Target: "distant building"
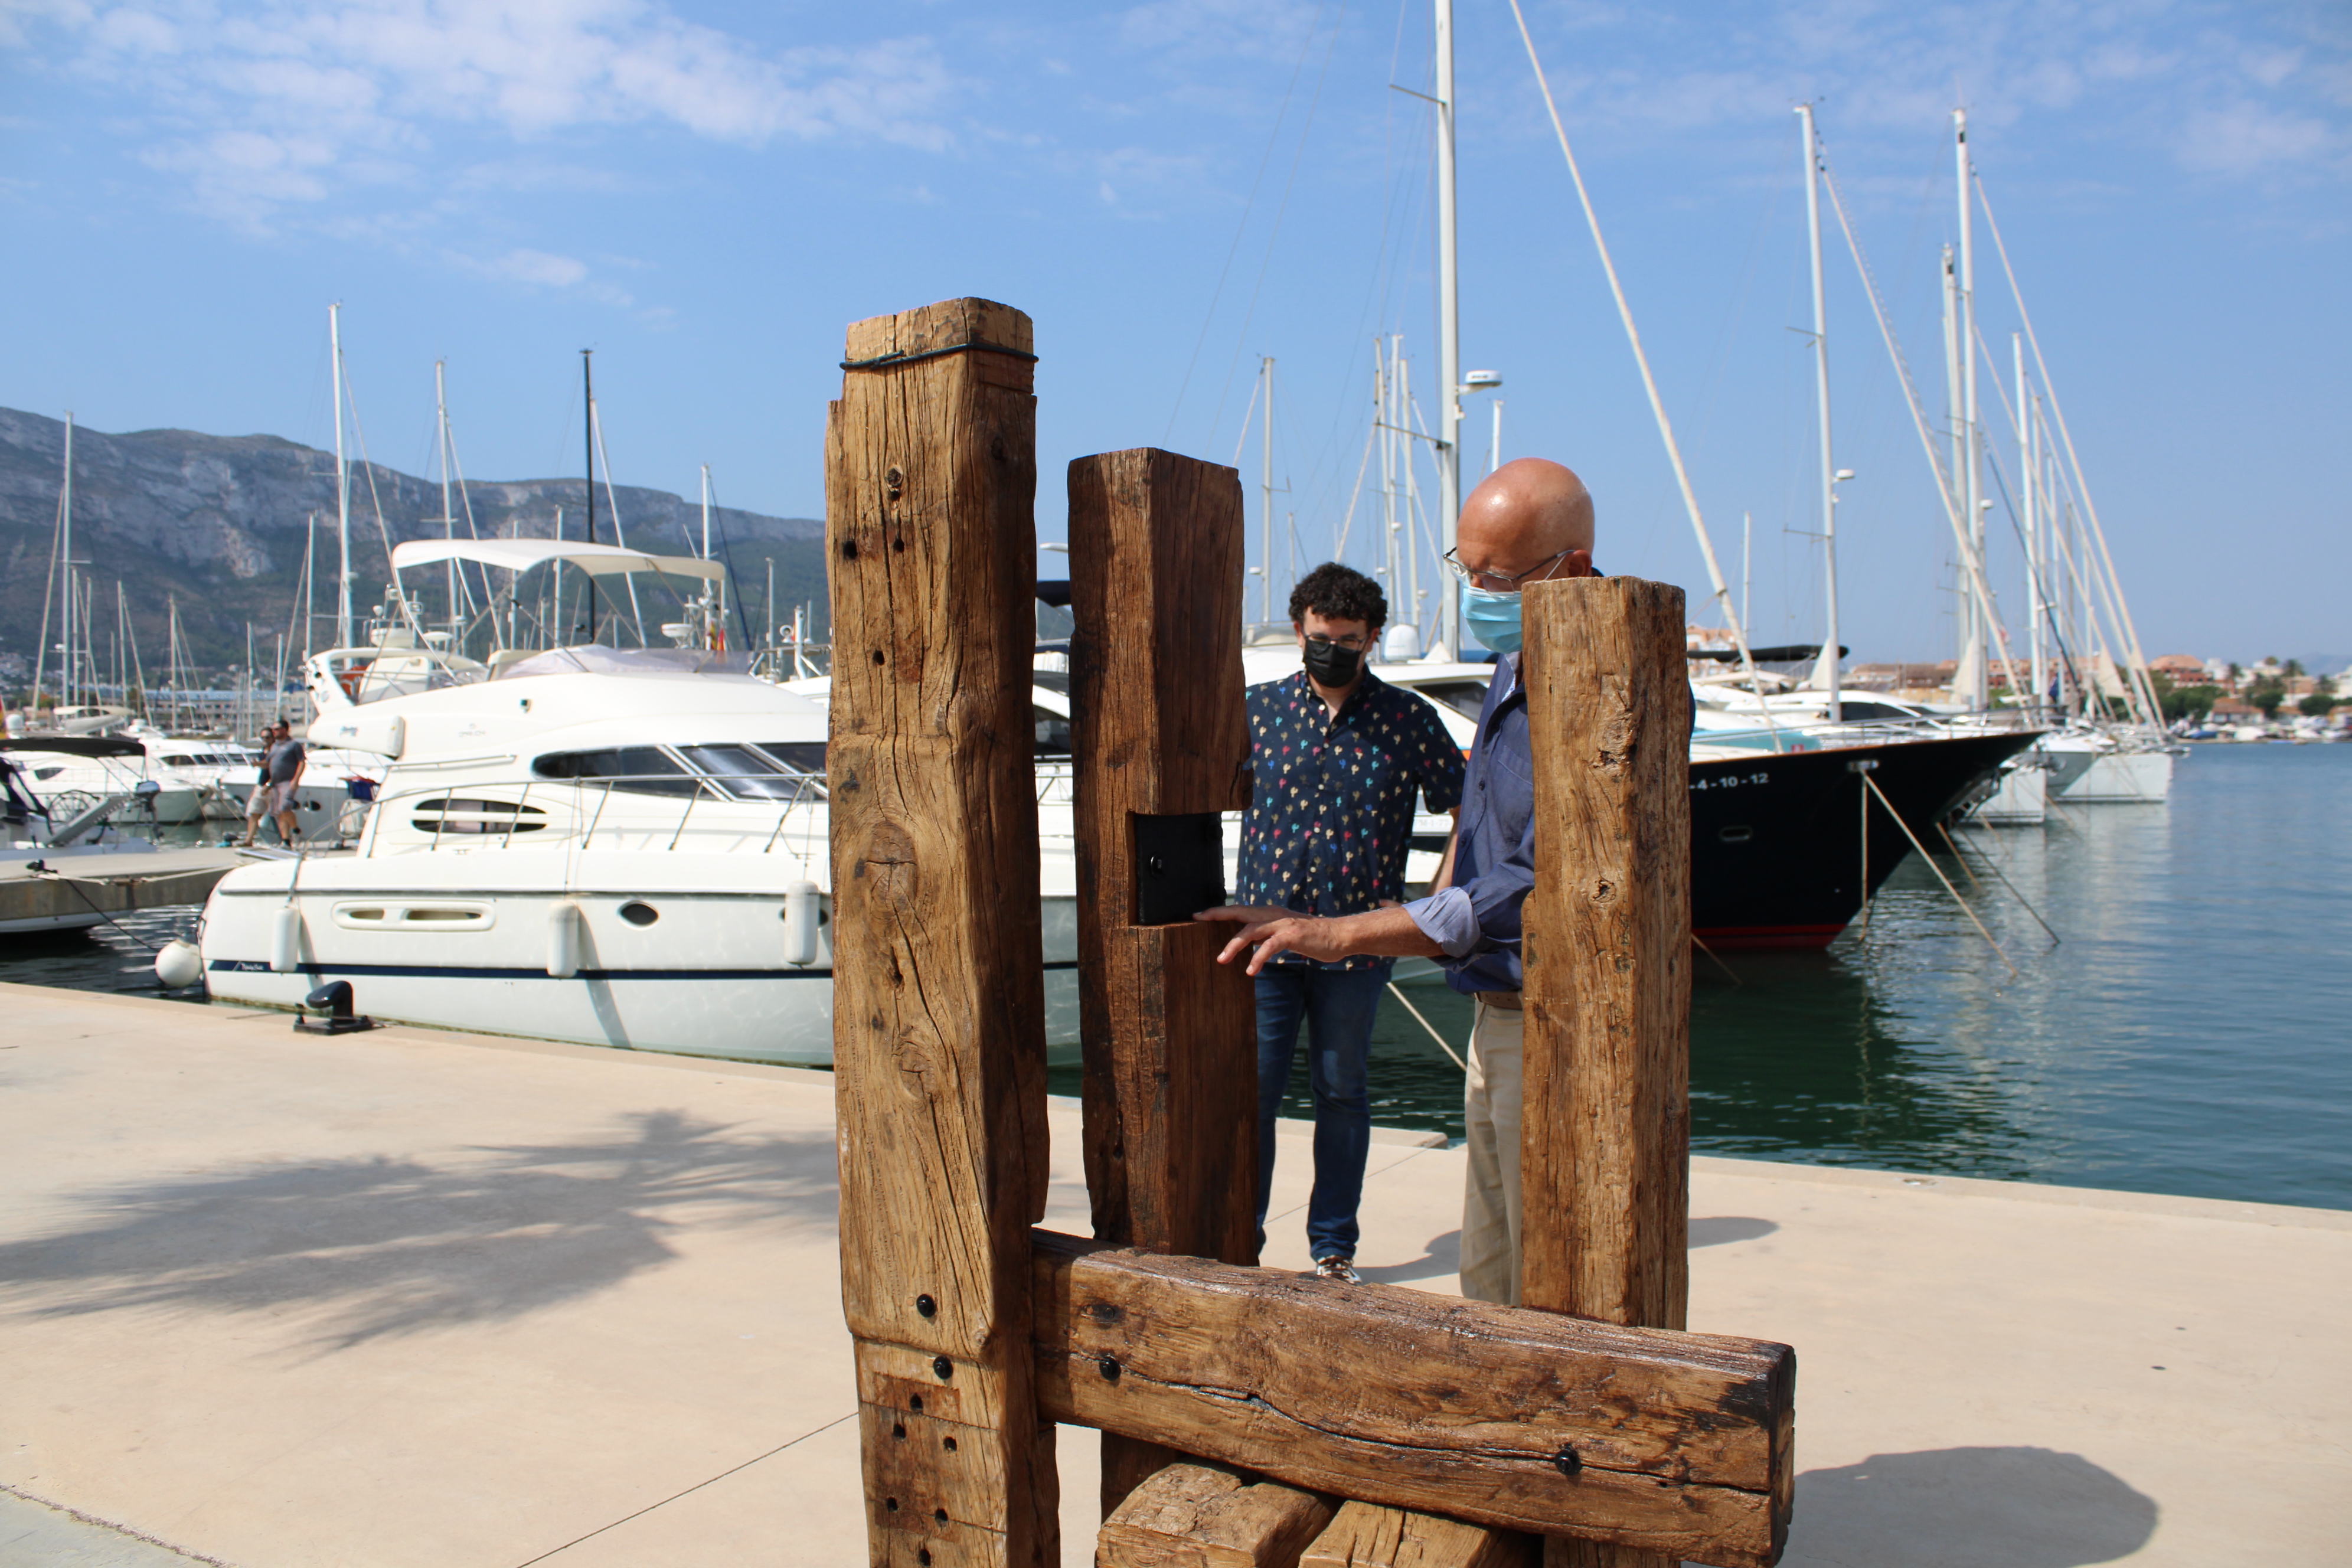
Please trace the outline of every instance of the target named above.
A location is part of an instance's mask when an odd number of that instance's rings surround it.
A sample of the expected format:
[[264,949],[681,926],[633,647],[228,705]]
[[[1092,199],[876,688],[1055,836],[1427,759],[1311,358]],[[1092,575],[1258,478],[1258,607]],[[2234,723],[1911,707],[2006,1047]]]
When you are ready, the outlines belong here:
[[2177,684],[2203,683],[2211,672],[2211,662],[2185,655],[2161,655],[2150,660],[2148,668],[2153,671],[2164,674]]

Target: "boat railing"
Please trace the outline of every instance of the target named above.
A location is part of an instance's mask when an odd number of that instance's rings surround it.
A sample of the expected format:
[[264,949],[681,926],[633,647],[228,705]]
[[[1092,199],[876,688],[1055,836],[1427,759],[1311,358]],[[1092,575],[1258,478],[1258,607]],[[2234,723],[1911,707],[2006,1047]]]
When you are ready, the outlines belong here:
[[[372,804],[368,830],[372,850],[387,826],[405,817],[420,832],[428,831],[418,808],[436,804],[426,841],[433,850],[461,838],[465,847],[511,847],[542,832],[562,838],[559,820],[542,814],[560,809],[572,815],[578,845],[584,849],[603,832],[616,848],[624,836],[639,836],[667,852],[690,844],[689,836],[760,837],[761,854],[782,843],[796,810],[826,805],[825,780],[813,773],[650,773],[552,779],[534,773],[442,780],[384,789]],[[1041,837],[1058,840],[1073,837],[1064,816],[1075,803],[1076,767],[1072,758],[1042,758],[1035,766],[1036,804],[1042,811]],[[675,817],[660,806],[670,800],[677,803]]]
[[[535,833],[567,837],[552,811],[566,811],[575,822],[578,847],[589,848],[600,831],[612,837],[611,847],[620,847],[627,836],[643,836],[645,847],[677,851],[691,830],[698,836],[730,835],[738,846],[757,837],[761,853],[773,852],[798,809],[825,804],[824,780],[814,774],[651,773],[559,779],[530,774],[446,780],[386,790],[371,808],[368,848],[373,850],[388,825],[405,817],[418,832],[427,832],[421,808],[436,805],[426,842],[432,850],[462,838],[465,847],[514,847],[520,837],[528,848]],[[706,808],[697,823],[698,807],[726,807],[726,815],[714,819]],[[608,823],[617,795],[626,808],[618,820]],[[677,805],[674,820],[662,806],[671,801]]]

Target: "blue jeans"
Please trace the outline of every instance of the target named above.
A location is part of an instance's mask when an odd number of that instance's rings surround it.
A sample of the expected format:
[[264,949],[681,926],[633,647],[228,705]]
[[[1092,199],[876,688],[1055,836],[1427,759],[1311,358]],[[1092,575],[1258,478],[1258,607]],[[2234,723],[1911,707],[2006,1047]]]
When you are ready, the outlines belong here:
[[1258,1037],[1259,1148],[1256,1217],[1261,1249],[1276,1154],[1276,1124],[1289,1077],[1302,1020],[1308,1035],[1310,1083],[1315,1104],[1314,1178],[1306,1226],[1311,1254],[1318,1261],[1332,1255],[1353,1258],[1360,1237],[1357,1215],[1370,1139],[1367,1071],[1371,1032],[1380,997],[1394,963],[1384,960],[1370,967],[1342,972],[1304,965],[1270,965],[1255,979]]

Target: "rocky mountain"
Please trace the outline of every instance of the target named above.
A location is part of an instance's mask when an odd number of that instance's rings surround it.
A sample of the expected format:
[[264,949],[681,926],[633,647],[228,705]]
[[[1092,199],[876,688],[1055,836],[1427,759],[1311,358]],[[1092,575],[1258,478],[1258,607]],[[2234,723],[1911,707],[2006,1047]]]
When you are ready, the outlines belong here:
[[[111,435],[77,426],[74,433],[73,554],[95,589],[100,647],[116,621],[117,584],[150,676],[163,663],[170,597],[200,666],[242,663],[247,622],[268,634],[299,630],[297,596],[310,520],[319,519],[318,610],[332,610],[336,488],[333,455],[272,436],[220,437],[172,428]],[[58,509],[64,433],[62,421],[0,408],[0,655],[30,658],[39,637]],[[793,604],[825,601],[821,521],[715,509],[713,543],[735,572],[739,601],[755,625],[764,624],[767,574],[773,562],[779,615],[788,620]],[[389,576],[383,535],[397,542],[442,534],[440,485],[380,465],[353,465],[351,482],[354,598],[361,610],[383,601]],[[452,511],[484,535],[552,538],[560,506],[568,537],[581,538],[585,488],[579,479],[466,482]],[[700,536],[699,505],[669,492],[620,484],[614,491],[628,543],[665,553],[685,553]],[[596,497],[600,540],[614,540],[602,482]]]

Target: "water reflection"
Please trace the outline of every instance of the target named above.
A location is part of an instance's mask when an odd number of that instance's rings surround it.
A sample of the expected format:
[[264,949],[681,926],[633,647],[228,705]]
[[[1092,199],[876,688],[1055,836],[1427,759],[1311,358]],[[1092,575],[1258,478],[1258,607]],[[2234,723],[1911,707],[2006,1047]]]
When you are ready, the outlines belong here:
[[[1692,1020],[1693,1142],[1695,1152],[2349,1208],[2352,1205],[2352,747],[2207,747],[2181,760],[2170,805],[2063,808],[2045,827],[1963,831],[1937,862],[2001,952],[1998,955],[1927,864],[1912,856],[1889,881],[1868,923],[1822,953],[1738,953],[1696,969]],[[1461,1134],[1461,1073],[1392,999],[1381,1012],[1370,1081],[1378,1121]],[[1470,1005],[1438,984],[1415,984],[1410,995],[1458,1050],[1470,1029]],[[1292,1084],[1286,1114],[1311,1116],[1302,1073]]]

